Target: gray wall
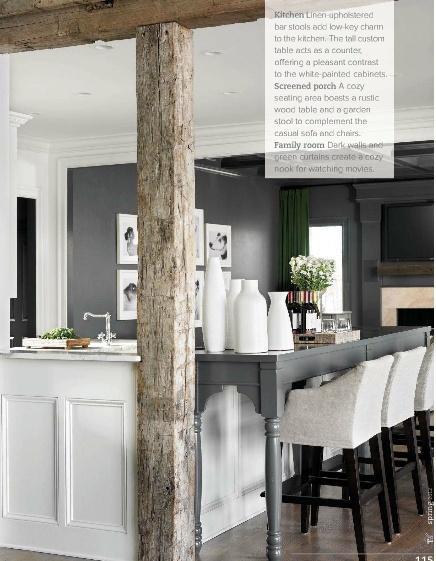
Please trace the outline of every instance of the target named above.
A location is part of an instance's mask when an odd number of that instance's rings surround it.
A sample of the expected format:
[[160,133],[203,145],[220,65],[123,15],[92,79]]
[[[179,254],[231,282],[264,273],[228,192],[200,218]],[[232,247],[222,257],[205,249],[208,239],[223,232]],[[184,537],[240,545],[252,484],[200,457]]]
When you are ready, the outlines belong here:
[[338,219],[344,221],[348,239],[345,250],[347,255],[348,267],[344,272],[347,276],[344,288],[344,308],[350,305],[353,312],[353,325],[358,326],[380,326],[380,287],[385,286],[400,286],[404,287],[433,286],[434,280],[432,276],[389,276],[379,277],[377,273],[377,265],[381,258],[381,206],[389,202],[415,202],[433,199],[433,180],[397,181],[370,184],[329,185],[310,188],[310,218],[313,223]]
[[83,320],[83,313],[87,311],[98,313],[110,312],[112,316],[112,327],[118,338],[136,338],[136,321],[117,321],[117,303],[116,299],[117,269],[136,269],[133,265],[117,265],[116,244],[116,213],[136,213],[136,164],[120,165],[70,169],[68,175],[68,325],[74,327],[79,335],[95,337],[97,333],[104,330],[104,320],[100,319]]
[[[136,338],[136,321],[116,321],[116,270],[136,267],[116,264],[116,213],[136,213],[136,166],[132,164],[123,165],[69,169],[68,203],[68,324],[77,330],[80,335],[94,337],[104,326],[103,320],[92,320],[84,322],[82,318],[85,311],[100,313],[109,311],[113,318],[113,329],[119,338]],[[226,177],[203,172],[196,172],[196,207],[204,210],[205,223],[228,224],[232,226],[232,277],[259,279],[259,289],[265,294],[270,290],[276,290],[278,267],[278,187],[266,182],[260,178],[240,178]],[[201,344],[200,334],[197,329],[197,344]]]

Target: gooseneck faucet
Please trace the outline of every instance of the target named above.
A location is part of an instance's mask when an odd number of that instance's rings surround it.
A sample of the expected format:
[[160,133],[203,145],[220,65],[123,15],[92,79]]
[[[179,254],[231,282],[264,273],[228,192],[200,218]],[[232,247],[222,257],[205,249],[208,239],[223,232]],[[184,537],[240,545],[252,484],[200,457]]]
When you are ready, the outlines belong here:
[[103,343],[108,346],[112,345],[111,344],[112,340],[116,338],[116,333],[111,333],[111,325],[110,323],[111,317],[110,313],[101,314],[97,314],[86,312],[83,317],[85,321],[89,318],[105,318],[105,333],[102,332],[98,334],[97,338]]

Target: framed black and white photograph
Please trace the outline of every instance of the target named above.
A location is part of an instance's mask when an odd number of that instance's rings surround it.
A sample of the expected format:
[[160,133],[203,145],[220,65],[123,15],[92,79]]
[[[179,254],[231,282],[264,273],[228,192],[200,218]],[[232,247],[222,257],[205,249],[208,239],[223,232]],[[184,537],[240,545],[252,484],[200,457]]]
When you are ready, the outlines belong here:
[[195,209],[194,221],[195,231],[196,255],[196,266],[204,266],[204,213],[203,209]]
[[117,320],[137,320],[137,292],[138,274],[137,270],[129,269],[131,270],[117,270]]
[[231,226],[229,225],[206,224],[206,260],[211,256],[216,256],[220,257],[222,267],[231,267]]
[[137,215],[127,214],[117,214],[117,264],[138,264],[138,254],[137,250],[138,244]]
[[202,312],[204,281],[204,271],[196,271],[195,278],[195,327],[202,327],[202,322],[203,316]]

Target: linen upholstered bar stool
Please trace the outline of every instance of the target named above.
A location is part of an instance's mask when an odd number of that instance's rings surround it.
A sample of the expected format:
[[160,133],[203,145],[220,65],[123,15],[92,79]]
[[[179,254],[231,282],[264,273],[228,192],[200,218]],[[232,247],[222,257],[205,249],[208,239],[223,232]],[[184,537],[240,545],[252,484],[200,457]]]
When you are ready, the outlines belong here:
[[[418,446],[421,450],[420,457],[425,467],[428,485],[432,500],[434,495],[433,462],[432,441],[430,419],[432,411],[434,408],[434,341],[432,340],[426,351],[419,371],[416,388],[414,402],[415,418],[418,422],[419,435],[417,437]],[[394,432],[393,443],[403,445],[407,443],[406,434],[402,431],[398,433]],[[397,465],[397,458],[407,458],[407,453],[395,451],[394,453]]]
[[422,458],[426,471],[428,486],[431,493],[431,499],[434,499],[434,478],[433,459],[431,431],[430,426],[431,413],[434,409],[434,342],[433,339],[426,352],[419,372],[415,395],[415,414],[418,421],[418,426],[420,434],[419,441],[422,453]]
[[[400,516],[399,518],[396,480],[406,474],[412,472],[412,476],[418,513],[422,516],[423,510],[422,491],[416,431],[414,402],[418,375],[426,351],[426,347],[419,347],[409,351],[394,353],[393,362],[386,387],[383,402],[381,425],[382,425],[382,440],[386,479],[388,487],[394,533],[400,534]],[[393,444],[393,428],[402,423],[406,434],[407,454],[407,460],[404,466],[396,471]]]
[[[381,439],[381,412],[385,388],[393,361],[392,355],[364,362],[337,378],[319,388],[295,390],[289,394],[281,424],[281,438],[283,442],[302,445],[302,462],[300,494],[282,494],[282,502],[301,504],[301,531],[307,534],[309,527],[309,514],[312,507],[311,524],[317,526],[319,506],[350,508],[352,512],[359,560],[366,561],[366,555],[362,510],[362,505],[369,499],[378,495],[385,540],[389,542],[393,539],[382,456]],[[324,447],[342,448],[346,471],[344,475],[334,472],[324,472],[321,468]],[[367,484],[360,478],[357,451],[358,447],[369,440],[374,469],[374,480]],[[337,499],[320,497],[320,487],[333,485],[347,488],[348,498]],[[309,458],[312,454],[312,466]]]

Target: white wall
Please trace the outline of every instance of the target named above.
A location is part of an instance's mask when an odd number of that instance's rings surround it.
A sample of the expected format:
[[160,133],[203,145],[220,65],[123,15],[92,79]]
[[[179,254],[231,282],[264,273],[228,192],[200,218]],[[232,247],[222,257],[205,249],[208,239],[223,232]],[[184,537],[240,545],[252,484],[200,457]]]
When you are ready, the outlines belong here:
[[10,214],[9,159],[9,55],[0,55],[0,198],[1,202],[0,207],[0,254],[1,258],[0,279],[0,349],[5,350],[9,348],[10,325],[10,303],[9,299],[11,291],[10,270],[9,271],[10,257]]

